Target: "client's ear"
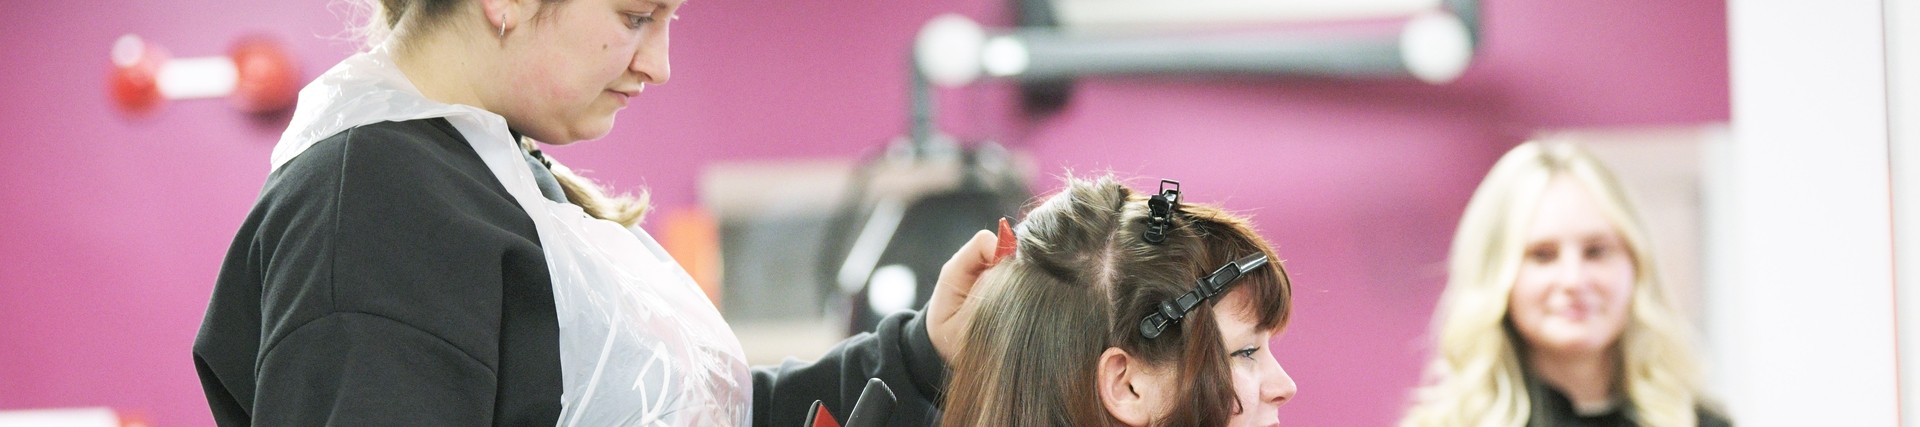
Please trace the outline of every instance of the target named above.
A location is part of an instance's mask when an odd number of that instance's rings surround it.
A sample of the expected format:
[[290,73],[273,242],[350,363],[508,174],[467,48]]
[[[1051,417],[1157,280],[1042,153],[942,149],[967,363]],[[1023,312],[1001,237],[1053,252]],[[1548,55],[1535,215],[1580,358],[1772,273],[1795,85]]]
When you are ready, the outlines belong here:
[[1158,389],[1146,369],[1145,361],[1135,358],[1119,348],[1108,348],[1100,356],[1097,371],[1097,388],[1104,407],[1114,418],[1130,426],[1146,426],[1156,415]]

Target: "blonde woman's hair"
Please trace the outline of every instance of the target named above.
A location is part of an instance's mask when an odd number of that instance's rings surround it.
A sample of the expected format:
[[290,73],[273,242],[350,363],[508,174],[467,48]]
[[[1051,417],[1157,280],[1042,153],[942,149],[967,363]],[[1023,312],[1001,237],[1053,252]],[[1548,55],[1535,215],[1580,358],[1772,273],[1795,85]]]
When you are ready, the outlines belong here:
[[1404,427],[1451,426],[1525,427],[1536,406],[1530,397],[1523,362],[1525,343],[1510,326],[1508,302],[1523,259],[1527,226],[1551,179],[1571,179],[1587,188],[1629,251],[1635,272],[1627,324],[1613,349],[1620,352],[1616,390],[1627,398],[1634,421],[1643,426],[1692,427],[1697,423],[1696,406],[1702,400],[1689,327],[1658,280],[1647,234],[1617,180],[1598,160],[1578,145],[1562,141],[1535,141],[1518,146],[1499,159],[1471,197],[1450,249],[1448,282],[1432,321],[1437,344],[1412,407],[1399,424]]
[[[364,42],[366,49],[388,42],[389,38],[400,37],[393,42],[405,44],[427,31],[443,27],[446,17],[471,0],[338,0],[346,3],[354,16],[364,15],[364,22],[355,25],[348,30]],[[577,174],[548,155],[543,158],[569,201],[596,218],[612,221],[629,227],[638,225],[649,209],[649,195],[643,190],[636,195],[610,194],[594,181]],[[549,7],[566,0],[544,0],[538,15],[550,11]],[[525,150],[535,150],[535,144],[531,139],[523,138],[519,142]],[[396,35],[395,30],[403,25],[413,29]]]
[[1182,201],[1162,244],[1148,244],[1141,236],[1148,227],[1146,199],[1109,176],[1090,179],[1067,178],[1066,188],[1030,212],[1018,227],[1016,254],[982,275],[974,295],[980,304],[966,331],[966,346],[954,357],[941,425],[956,427],[997,426],[1100,426],[1120,424],[1106,411],[1097,392],[1097,363],[1105,349],[1118,348],[1150,365],[1167,367],[1179,378],[1168,395],[1181,397],[1153,425],[1224,425],[1239,409],[1228,359],[1213,313],[1219,298],[1200,305],[1177,326],[1152,340],[1141,336],[1139,324],[1159,303],[1191,290],[1200,277],[1230,261],[1260,252],[1273,261],[1239,279],[1230,292],[1247,292],[1247,316],[1261,330],[1283,329],[1290,312],[1290,282],[1270,246],[1240,217],[1211,206]]

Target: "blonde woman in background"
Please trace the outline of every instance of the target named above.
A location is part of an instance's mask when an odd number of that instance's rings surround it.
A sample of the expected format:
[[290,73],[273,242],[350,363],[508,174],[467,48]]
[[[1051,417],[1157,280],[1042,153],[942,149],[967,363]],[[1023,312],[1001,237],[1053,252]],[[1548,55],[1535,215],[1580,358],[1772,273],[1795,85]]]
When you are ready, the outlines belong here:
[[1688,326],[1657,277],[1646,232],[1613,175],[1582,147],[1564,142],[1529,142],[1512,149],[1495,164],[1469,203],[1451,247],[1448,283],[1433,319],[1437,343],[1425,380],[1401,426],[1728,426],[1730,422],[1703,402]]

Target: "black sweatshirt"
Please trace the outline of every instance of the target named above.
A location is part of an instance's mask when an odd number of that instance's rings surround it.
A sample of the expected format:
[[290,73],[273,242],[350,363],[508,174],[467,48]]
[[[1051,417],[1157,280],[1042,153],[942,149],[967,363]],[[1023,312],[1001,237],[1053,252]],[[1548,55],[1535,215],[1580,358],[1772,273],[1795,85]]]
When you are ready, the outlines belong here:
[[[363,125],[323,139],[273,173],[228,251],[193,350],[194,361],[216,421],[222,425],[506,425],[551,426],[558,421],[562,388],[557,322],[551,282],[535,226],[457,130],[441,118]],[[886,319],[875,333],[850,337],[814,364],[788,362],[778,367],[754,369],[754,425],[800,426],[806,408],[817,398],[843,420],[869,377],[884,379],[900,399],[892,425],[931,425],[947,368],[934,350],[919,313],[900,313]]]
[[[1639,425],[1635,420],[1635,415],[1630,402],[1599,413],[1589,414],[1580,414],[1568,397],[1558,390],[1528,373],[1526,383],[1533,406],[1527,427],[1634,427]],[[1731,422],[1718,412],[1703,405],[1696,405],[1696,422],[1698,427],[1731,427]]]

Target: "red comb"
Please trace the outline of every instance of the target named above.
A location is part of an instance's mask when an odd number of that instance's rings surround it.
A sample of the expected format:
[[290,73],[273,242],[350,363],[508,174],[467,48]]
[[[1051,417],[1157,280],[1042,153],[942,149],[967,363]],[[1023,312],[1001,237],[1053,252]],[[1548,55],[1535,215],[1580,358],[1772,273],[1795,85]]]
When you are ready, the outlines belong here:
[[841,427],[840,423],[834,418],[823,404],[819,401],[815,401],[812,405],[811,411],[812,417],[811,421],[805,425],[808,427]]
[[1017,247],[1017,242],[1011,229],[1007,218],[1004,217],[998,220],[998,230],[997,234],[998,240],[994,260],[996,263],[1005,257],[1014,253]]

